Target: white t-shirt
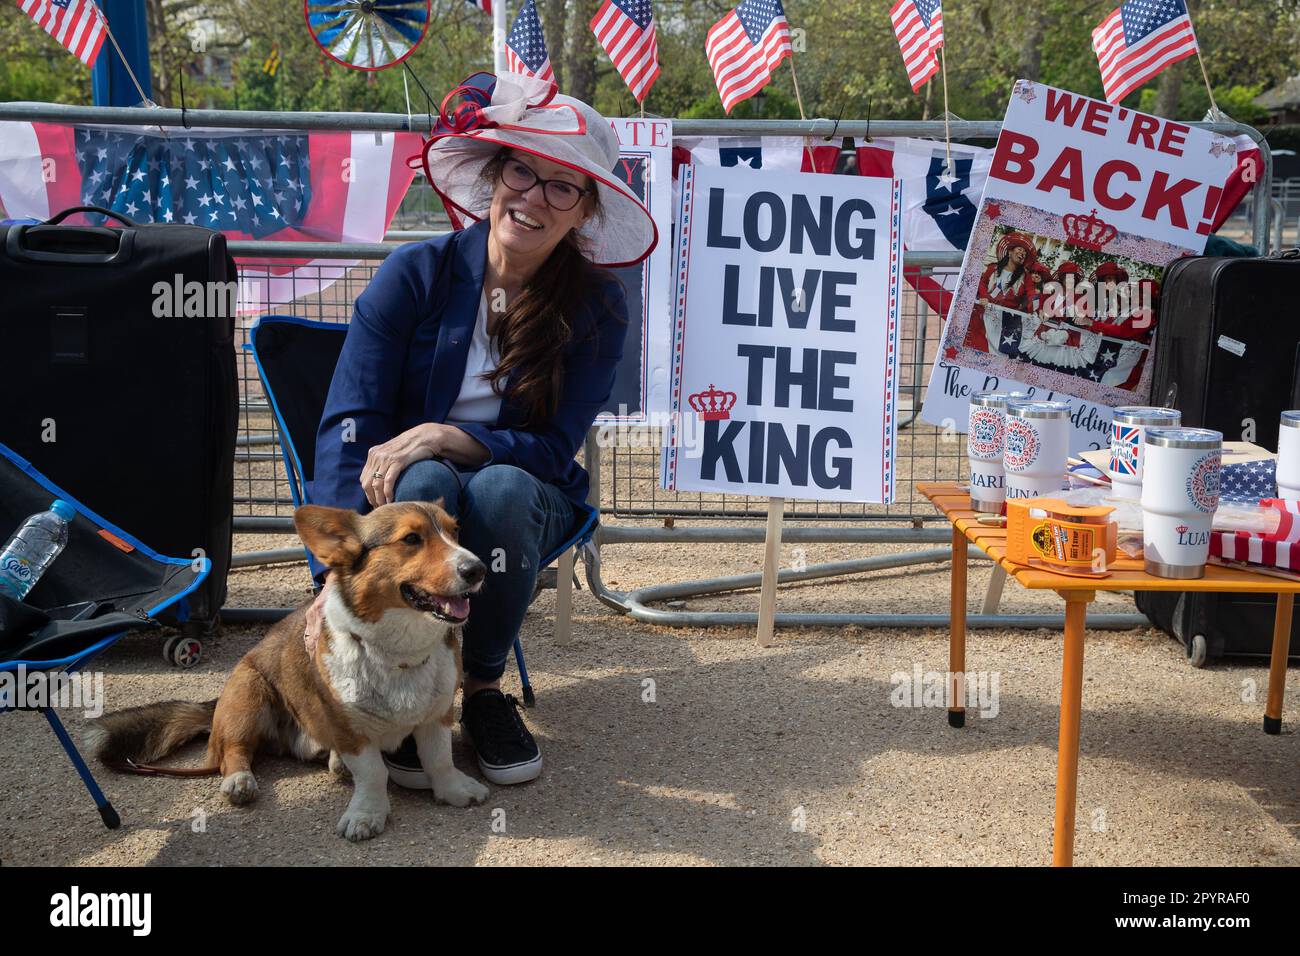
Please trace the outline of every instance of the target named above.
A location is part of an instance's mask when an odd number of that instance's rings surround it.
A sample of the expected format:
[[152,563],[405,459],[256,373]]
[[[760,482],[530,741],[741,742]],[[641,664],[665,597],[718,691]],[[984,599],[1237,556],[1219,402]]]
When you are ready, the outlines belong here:
[[446,424],[471,423],[495,424],[499,416],[501,399],[493,390],[490,380],[480,378],[481,373],[493,371],[500,362],[497,336],[488,336],[487,327],[488,307],[486,293],[481,298],[466,363],[465,372],[457,398],[447,416]]

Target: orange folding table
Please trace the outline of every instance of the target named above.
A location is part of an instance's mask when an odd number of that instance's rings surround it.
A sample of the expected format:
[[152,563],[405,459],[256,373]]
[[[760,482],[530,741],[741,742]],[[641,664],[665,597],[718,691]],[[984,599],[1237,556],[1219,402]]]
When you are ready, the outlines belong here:
[[1287,658],[1295,593],[1300,592],[1300,581],[1235,568],[1207,565],[1203,579],[1167,579],[1145,573],[1142,560],[1120,557],[1111,568],[1109,576],[1095,578],[1061,574],[1043,568],[1023,566],[1006,561],[1007,528],[980,523],[965,489],[960,484],[935,482],[916,485],[953,525],[952,543],[949,724],[954,727],[964,727],[964,699],[956,694],[965,675],[968,542],[974,544],[1026,588],[1055,590],[1066,602],[1052,862],[1054,866],[1070,866],[1073,859],[1086,608],[1098,591],[1134,591],[1145,590],[1276,593],[1277,599],[1264,726],[1265,733],[1280,734]]

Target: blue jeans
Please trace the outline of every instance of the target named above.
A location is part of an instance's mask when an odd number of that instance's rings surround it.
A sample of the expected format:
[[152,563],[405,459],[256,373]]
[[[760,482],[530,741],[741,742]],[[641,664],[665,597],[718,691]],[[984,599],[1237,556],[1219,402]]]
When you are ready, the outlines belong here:
[[459,522],[459,542],[482,560],[489,570],[481,590],[470,598],[470,618],[462,630],[462,656],[465,673],[479,680],[491,682],[499,678],[533,596],[542,558],[557,550],[576,530],[579,511],[560,489],[515,466],[500,464],[465,473],[440,458],[413,463],[399,476],[395,491],[395,501],[434,501],[441,498],[446,511]]

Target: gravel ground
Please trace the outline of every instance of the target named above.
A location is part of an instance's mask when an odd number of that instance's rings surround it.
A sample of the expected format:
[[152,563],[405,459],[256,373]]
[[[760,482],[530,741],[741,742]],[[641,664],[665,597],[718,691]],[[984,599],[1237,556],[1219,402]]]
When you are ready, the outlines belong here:
[[[970,713],[965,730],[949,729],[943,708],[894,706],[894,674],[946,668],[947,633],[937,631],[784,629],[777,647],[760,649],[747,629],[698,631],[642,625],[607,609],[584,590],[576,594],[573,643],[559,646],[552,637],[554,595],[541,594],[525,622],[525,648],[539,703],[527,716],[545,754],[546,768],[538,782],[494,790],[484,806],[461,810],[435,804],[431,797],[394,788],[389,830],[371,842],[352,846],[333,833],[350,791],[319,766],[268,758],[257,767],[263,794],[249,809],[225,806],[213,779],[146,779],[100,771],[100,780],[124,819],[121,830],[106,831],[44,721],[34,714],[6,714],[0,744],[0,861],[6,865],[415,864],[1043,864],[1049,861],[1062,637],[1050,631],[974,631],[969,639],[968,666],[998,680],[995,717]],[[1267,669],[1259,659],[1195,670],[1172,639],[1144,630],[1088,633],[1076,862],[1094,865],[1298,865],[1300,849],[1300,672],[1291,668],[1282,737],[1265,737],[1260,728]],[[161,699],[210,699],[263,628],[227,626],[194,671],[180,672],[161,661],[157,636],[128,636],[101,659],[108,710]],[[946,612],[948,575],[942,564],[782,588],[778,609]],[[762,547],[622,545],[605,551],[604,578],[614,588],[757,570]],[[230,579],[231,605],[287,605],[308,595],[304,565],[234,571]],[[1060,611],[1059,600],[1007,584],[1005,610]],[[753,609],[756,591],[686,602],[691,609]],[[863,547],[807,545],[809,563],[861,556]],[[971,603],[977,607],[990,566],[972,564]],[[237,551],[293,542],[260,537],[238,540]],[[1107,594],[1099,603],[1107,610],[1132,610],[1129,598]],[[74,738],[86,724],[80,712],[64,712]],[[474,761],[457,736],[456,763],[470,769]]]
[[[964,730],[949,729],[943,706],[897,706],[901,675],[945,670],[948,634],[940,630],[782,629],[777,647],[758,648],[752,629],[671,629],[638,623],[602,605],[586,589],[575,594],[573,643],[558,646],[553,637],[554,594],[546,591],[534,602],[522,634],[539,705],[527,715],[547,762],[541,779],[520,787],[494,789],[485,805],[462,811],[395,787],[389,829],[375,840],[353,846],[333,834],[351,791],[322,767],[269,758],[257,766],[262,796],[248,809],[226,806],[214,779],[140,778],[97,771],[125,824],[107,832],[45,722],[32,713],[0,716],[0,863],[61,865],[364,864],[1045,864],[1050,860],[1062,639],[1059,631],[971,631],[967,665],[997,694],[986,718],[971,711]],[[1300,853],[1300,670],[1289,671],[1283,736],[1261,733],[1267,662],[1251,658],[1194,670],[1172,638],[1142,630],[1088,633],[1075,862],[1096,865],[1298,865]],[[161,660],[159,635],[129,635],[100,659],[108,711],[162,699],[213,699],[237,660],[261,638],[263,627],[225,627],[196,669],[182,673]],[[949,580],[945,563],[782,587],[777,610],[947,614]],[[762,546],[618,545],[604,551],[603,581],[615,590],[761,570]],[[965,451],[953,432],[913,423],[898,434],[896,506],[816,506],[821,516],[933,514],[911,482],[957,478]],[[657,488],[654,443],[637,450],[601,451],[603,503],[662,512],[676,497]],[[236,514],[287,515],[288,490],[275,446],[253,445],[236,459]],[[229,578],[231,607],[291,606],[308,596],[305,564],[234,571]],[[906,415],[937,345],[937,320],[920,340],[919,305],[905,295],[900,408]],[[901,546],[786,545],[782,562],[818,563],[913,549]],[[1002,610],[1060,614],[1060,599],[1007,584]],[[683,495],[686,506],[763,514],[763,500],[719,495]],[[687,600],[690,610],[755,610],[758,593],[751,591]],[[333,288],[312,317],[344,318],[352,279]],[[236,536],[236,552],[298,546],[293,536]],[[254,406],[240,420],[245,435],[270,435],[271,416]],[[970,602],[978,609],[990,565],[971,565]],[[1131,597],[1099,593],[1098,611],[1133,612]],[[240,390],[255,403],[261,391],[245,355]],[[456,763],[470,771],[475,761],[457,736]],[[74,738],[86,724],[79,711],[63,711]],[[203,748],[195,745],[179,758],[197,766]]]

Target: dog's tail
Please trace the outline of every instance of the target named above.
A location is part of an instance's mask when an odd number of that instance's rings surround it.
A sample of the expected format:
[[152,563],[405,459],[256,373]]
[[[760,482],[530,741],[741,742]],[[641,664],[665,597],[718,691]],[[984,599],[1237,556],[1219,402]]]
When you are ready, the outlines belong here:
[[217,701],[213,700],[202,703],[175,701],[156,703],[127,709],[105,716],[90,723],[86,735],[88,742],[101,762],[114,770],[150,775],[189,776],[209,776],[219,773],[218,767],[176,769],[152,766],[152,762],[162,759],[191,741],[210,732]]

